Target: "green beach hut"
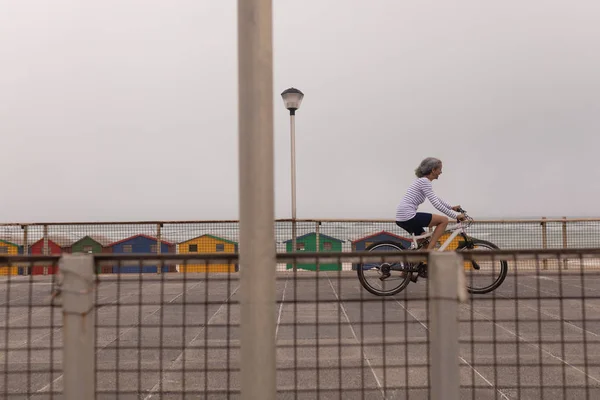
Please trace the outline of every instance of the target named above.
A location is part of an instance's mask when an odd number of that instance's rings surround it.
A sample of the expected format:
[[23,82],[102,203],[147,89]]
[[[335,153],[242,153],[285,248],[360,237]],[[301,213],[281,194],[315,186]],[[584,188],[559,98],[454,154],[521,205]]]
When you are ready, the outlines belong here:
[[[296,244],[297,252],[317,252],[317,236],[315,231],[296,238]],[[341,252],[343,240],[339,239],[323,234],[319,234],[319,252]],[[324,271],[335,271],[343,269],[341,263],[319,264],[319,270]],[[312,263],[306,264],[297,264],[297,269],[302,269],[316,271],[316,264]],[[286,245],[286,252],[292,252],[292,247],[293,241],[290,239],[284,242]],[[287,264],[287,269],[292,269],[294,265],[290,264]]]

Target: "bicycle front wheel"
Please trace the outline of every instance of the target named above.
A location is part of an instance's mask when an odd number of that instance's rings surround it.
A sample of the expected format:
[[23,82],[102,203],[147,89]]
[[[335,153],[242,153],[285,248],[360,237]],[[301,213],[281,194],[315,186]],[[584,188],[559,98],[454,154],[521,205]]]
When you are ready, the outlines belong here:
[[[405,268],[409,268],[410,264],[404,263],[370,262],[368,263],[359,263],[357,267],[357,273],[359,281],[364,288],[371,293],[378,296],[392,296],[402,291],[410,282],[411,272],[401,271]],[[382,251],[387,252],[397,252],[405,250],[401,244],[391,241],[374,243],[365,249],[370,252]]]
[[[498,288],[506,278],[508,270],[508,265],[507,261],[494,259],[495,260],[475,261],[464,261],[465,276],[468,291],[473,294],[486,294]],[[496,245],[490,242],[478,239],[472,239],[473,246],[473,250],[495,250],[499,248]],[[456,249],[459,250],[467,250],[467,244],[463,244]]]

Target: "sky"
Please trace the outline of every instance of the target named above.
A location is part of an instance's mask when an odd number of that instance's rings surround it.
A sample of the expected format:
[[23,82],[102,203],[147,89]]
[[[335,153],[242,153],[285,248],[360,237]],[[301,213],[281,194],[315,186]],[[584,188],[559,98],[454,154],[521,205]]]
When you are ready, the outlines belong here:
[[[600,1],[593,0],[414,1],[280,0],[273,1],[275,218],[291,218],[290,140],[289,117],[279,93],[292,86],[306,93],[296,121],[297,218],[392,218],[420,160],[430,156],[443,160],[443,175],[432,184],[436,193],[449,203],[462,205],[475,218],[598,217],[600,128]],[[4,176],[0,191],[0,222],[42,222],[239,219],[237,52],[237,2],[233,0],[105,0],[97,3],[74,0],[0,1],[0,166]],[[422,210],[438,212],[426,201]]]

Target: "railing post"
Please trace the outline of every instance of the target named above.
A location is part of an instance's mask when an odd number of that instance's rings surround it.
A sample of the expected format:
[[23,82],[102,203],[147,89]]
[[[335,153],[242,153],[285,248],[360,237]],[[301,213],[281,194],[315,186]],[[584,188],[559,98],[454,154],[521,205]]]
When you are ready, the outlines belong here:
[[[43,255],[49,255],[50,253],[49,249],[48,236],[48,225],[44,224],[43,227]],[[44,264],[43,269],[43,275],[47,275],[48,273],[48,266]]]
[[[29,255],[28,236],[28,225],[24,225],[22,226],[23,232],[23,256],[25,256]],[[27,263],[23,263],[23,265],[22,269],[23,275],[28,275],[30,274],[29,267],[30,269],[30,265]]]
[[[567,249],[568,247],[567,226],[567,221],[566,216],[563,217],[562,228],[563,249]],[[563,260],[563,267],[564,269],[568,269],[568,261],[565,257]]]
[[272,0],[237,0],[238,42],[238,117],[240,241],[240,270],[241,390],[241,400],[274,400],[277,394],[276,381],[275,333],[276,327],[276,276],[273,272],[276,267],[274,192],[273,75]]
[[[156,254],[159,255],[161,254],[161,228],[162,224],[158,222],[157,227],[157,249]],[[157,274],[161,274],[162,271],[161,270],[162,267],[159,260],[157,260]]]
[[[316,252],[320,252],[320,222],[317,221],[315,230]],[[316,261],[316,265],[315,272],[318,272],[320,268],[320,257],[317,257]]]
[[[292,251],[293,253],[297,251],[297,231],[296,220],[294,217],[292,220]],[[296,272],[297,270],[297,263],[294,258],[293,265],[293,271]]]
[[431,400],[458,400],[460,383],[459,360],[459,338],[458,301],[466,301],[467,295],[462,258],[457,252],[432,252],[429,256],[429,277],[430,329],[430,364]]
[[62,282],[59,295],[62,299],[63,321],[63,355],[64,395],[66,400],[72,400],[91,399],[95,398],[95,313],[94,296],[95,284],[93,255],[79,253],[77,254],[65,254],[61,256],[59,272]]
[[[543,221],[542,223],[541,221],[542,231],[542,247],[543,249],[547,249],[547,222]],[[547,259],[544,258],[543,263],[543,268],[545,271],[548,267],[548,263]],[[542,221],[546,219],[546,217],[542,217]]]

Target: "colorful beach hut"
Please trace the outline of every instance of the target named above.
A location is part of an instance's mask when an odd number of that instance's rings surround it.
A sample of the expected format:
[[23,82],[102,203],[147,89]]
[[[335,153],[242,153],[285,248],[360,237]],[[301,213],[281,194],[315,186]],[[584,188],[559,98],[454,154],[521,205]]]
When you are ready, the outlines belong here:
[[[201,254],[206,253],[229,254],[234,254],[238,252],[238,243],[227,239],[209,234],[204,234],[197,237],[178,243],[177,254]],[[237,272],[239,269],[239,264],[231,262],[231,263],[224,262],[224,263],[214,264],[210,263],[202,264],[193,263],[189,264],[178,264],[178,272]]]
[[[107,246],[110,252],[114,254],[157,254],[158,242],[157,238],[142,234],[139,234],[111,243]],[[112,273],[154,273],[158,272],[158,267],[155,263],[149,265],[145,262],[135,261],[122,261],[118,265],[114,265],[112,269]],[[160,245],[161,254],[170,253],[175,253],[175,245],[167,241],[161,240]],[[165,265],[161,267],[161,272],[170,272],[175,270],[175,265]]]
[[[99,235],[86,235],[72,244],[71,247],[71,253],[77,253],[94,254],[103,253],[110,253],[111,249],[108,247],[112,241],[110,238]],[[102,265],[97,268],[97,273],[113,273],[113,266],[109,265]]]
[[0,255],[18,255],[20,252],[20,246],[17,244],[10,242],[9,241],[0,239]]
[[[341,252],[344,240],[322,234],[318,234],[319,252]],[[316,232],[311,232],[296,238],[296,252],[317,252],[317,236]],[[339,263],[319,264],[319,270],[341,270],[343,264]],[[301,264],[297,264],[297,268],[316,271],[316,264],[312,263],[305,263]],[[290,239],[284,242],[286,245],[286,252],[292,252],[293,239]],[[289,263],[286,266],[287,269],[292,269],[293,265]]]
[[110,248],[108,247],[112,241],[111,239],[103,236],[91,235],[86,235],[72,244],[71,247],[71,253],[85,253],[89,254],[106,253],[110,252]]
[[[20,246],[14,243],[4,240],[0,240],[0,256],[4,256],[17,255],[20,253]],[[19,267],[16,265],[0,265],[0,276],[5,275],[3,276],[10,275],[17,275],[19,272]]]
[[[72,242],[68,237],[60,236],[49,236],[47,239],[47,249],[45,252],[45,241],[43,237],[29,246],[29,253],[32,255],[59,255],[63,253],[69,253]],[[58,263],[55,265],[51,265],[47,264],[43,265],[33,265],[31,272],[32,275],[55,274],[58,272]]]

